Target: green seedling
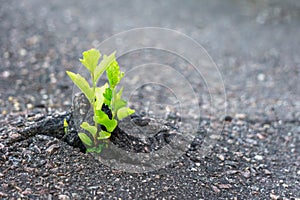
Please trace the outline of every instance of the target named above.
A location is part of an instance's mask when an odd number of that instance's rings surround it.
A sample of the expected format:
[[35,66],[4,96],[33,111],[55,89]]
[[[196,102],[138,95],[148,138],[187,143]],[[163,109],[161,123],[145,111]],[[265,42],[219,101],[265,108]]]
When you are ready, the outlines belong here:
[[[79,60],[90,73],[91,80],[91,84],[82,76],[69,71],[66,72],[70,78],[86,97],[89,101],[93,109],[93,118],[94,124],[90,124],[87,122],[83,122],[80,126],[85,132],[78,133],[78,135],[81,140],[87,147],[87,152],[94,152],[99,153],[102,151],[103,145],[102,141],[109,138],[116,127],[117,127],[118,121],[136,112],[128,107],[127,106],[127,102],[122,99],[123,86],[120,90],[117,90],[117,86],[124,75],[124,72],[121,72],[117,60],[116,62],[115,52],[108,56],[104,55],[100,63],[99,62],[101,55],[99,51],[95,49],[91,49],[82,53],[84,58]],[[106,82],[103,86],[99,87],[97,86],[99,79],[103,74],[105,72],[106,72],[108,83]],[[104,106],[109,108],[110,113],[102,111]]]
[[64,125],[64,133],[67,134],[68,130],[68,123],[66,119],[65,118],[63,123]]

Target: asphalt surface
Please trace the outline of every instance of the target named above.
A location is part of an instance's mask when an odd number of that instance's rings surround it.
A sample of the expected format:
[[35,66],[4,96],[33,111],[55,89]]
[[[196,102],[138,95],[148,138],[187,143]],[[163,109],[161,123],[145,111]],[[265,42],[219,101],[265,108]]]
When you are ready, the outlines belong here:
[[[31,0],[23,2],[2,1],[0,8],[0,92],[1,179],[0,198],[14,197],[67,199],[97,196],[104,199],[139,199],[143,198],[158,199],[290,199],[299,198],[300,166],[299,144],[300,134],[300,38],[300,3],[296,1],[247,0],[242,2],[234,0],[222,1],[174,1],[170,2],[148,1],[58,1],[45,2]],[[227,98],[225,115],[223,109],[217,109],[211,117],[217,127],[223,127],[223,118],[228,115],[223,135],[213,138],[218,141],[210,154],[204,160],[198,156],[200,149],[188,153],[172,165],[152,173],[140,174],[132,174],[112,170],[95,161],[92,157],[82,154],[65,144],[50,137],[38,136],[7,147],[8,138],[17,136],[13,134],[17,125],[9,122],[26,120],[26,113],[64,112],[70,108],[72,100],[72,85],[64,71],[78,69],[81,52],[122,31],[143,27],[162,27],[179,31],[191,37],[204,47],[217,65],[223,79]],[[54,153],[47,148],[54,144],[59,144]],[[46,172],[41,168],[47,162]],[[191,84],[197,84],[197,80],[192,79]],[[80,170],[73,172],[79,166]]]

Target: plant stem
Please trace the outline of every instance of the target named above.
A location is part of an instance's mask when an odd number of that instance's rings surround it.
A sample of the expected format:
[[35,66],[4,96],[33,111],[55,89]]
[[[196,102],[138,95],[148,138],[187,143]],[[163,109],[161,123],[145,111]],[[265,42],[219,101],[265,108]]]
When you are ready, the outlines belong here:
[[[93,87],[93,92],[94,96],[92,102],[93,109],[94,115],[95,118],[96,114],[96,91],[95,93],[96,87],[96,82],[94,80],[94,73],[91,73],[91,76],[93,84],[92,89]],[[94,140],[94,144],[98,145],[97,144],[98,129],[98,125],[96,121],[94,119],[94,125],[97,129],[97,133],[95,137],[93,138]]]
[[116,92],[115,88],[112,88],[113,93],[112,104],[112,112],[113,110],[112,115],[113,115],[112,118],[113,118],[113,120],[116,115],[115,102],[116,96]]

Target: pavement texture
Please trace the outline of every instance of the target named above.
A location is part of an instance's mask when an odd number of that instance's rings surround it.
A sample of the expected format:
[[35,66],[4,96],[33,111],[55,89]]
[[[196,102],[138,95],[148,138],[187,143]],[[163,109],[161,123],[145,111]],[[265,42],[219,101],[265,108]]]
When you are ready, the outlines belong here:
[[[0,12],[0,175],[0,198],[7,199],[203,199],[300,199],[300,53],[300,1],[247,0],[243,1],[232,0],[224,1],[112,1],[61,1],[55,0],[47,2],[29,0],[24,2],[8,1],[1,1]],[[204,109],[201,122],[205,130],[205,123],[213,122],[211,129],[223,129],[222,134],[209,135],[215,142],[210,152],[203,156],[201,143],[194,141],[192,146],[179,158],[171,164],[151,172],[141,173],[130,173],[114,169],[102,164],[91,155],[85,154],[54,137],[46,136],[41,132],[25,139],[17,140],[22,134],[19,130],[30,125],[39,117],[68,111],[72,103],[73,86],[64,71],[78,69],[81,53],[113,35],[130,29],[143,27],[161,27],[175,30],[188,35],[203,46],[217,65],[222,76],[226,93],[226,113],[217,107],[212,116],[206,116],[206,107],[205,92],[199,109]],[[136,99],[143,107],[148,95]],[[201,80],[191,78],[191,82],[194,86],[201,85]],[[145,91],[155,95],[156,88]],[[138,55],[131,58],[138,60]],[[187,70],[187,75],[193,73]]]

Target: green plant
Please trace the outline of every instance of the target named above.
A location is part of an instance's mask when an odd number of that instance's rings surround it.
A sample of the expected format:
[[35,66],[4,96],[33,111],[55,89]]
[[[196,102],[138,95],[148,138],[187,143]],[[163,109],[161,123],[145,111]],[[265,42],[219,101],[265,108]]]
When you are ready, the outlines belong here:
[[[81,140],[87,147],[87,152],[93,152],[100,153],[102,149],[103,145],[102,141],[109,138],[116,127],[117,127],[118,121],[134,113],[135,111],[127,107],[126,108],[127,102],[121,98],[123,89],[123,87],[118,91],[116,87],[124,75],[124,72],[121,72],[115,57],[115,52],[108,56],[104,55],[100,63],[99,62],[101,55],[99,51],[95,49],[90,49],[90,50],[83,52],[83,57],[80,61],[90,73],[91,79],[91,84],[82,76],[69,71],[66,72],[70,78],[74,83],[84,94],[89,101],[93,109],[93,119],[94,123],[92,126],[87,122],[83,122],[80,127],[87,132],[81,132],[77,134]],[[97,87],[98,81],[105,71],[109,82],[100,87]],[[108,107],[109,111],[104,112],[102,107]],[[102,128],[97,128],[101,125]]]

